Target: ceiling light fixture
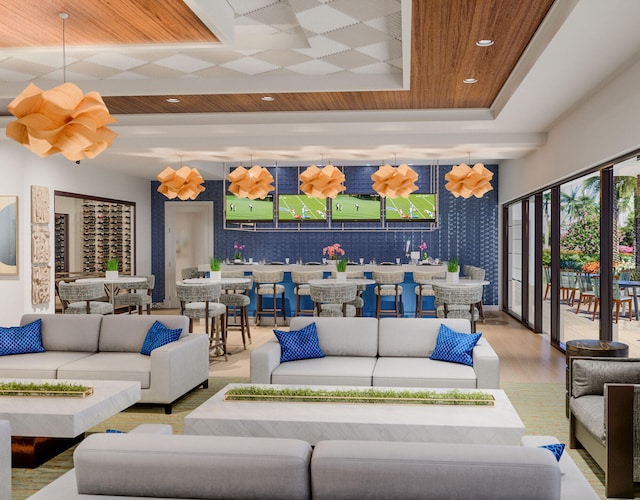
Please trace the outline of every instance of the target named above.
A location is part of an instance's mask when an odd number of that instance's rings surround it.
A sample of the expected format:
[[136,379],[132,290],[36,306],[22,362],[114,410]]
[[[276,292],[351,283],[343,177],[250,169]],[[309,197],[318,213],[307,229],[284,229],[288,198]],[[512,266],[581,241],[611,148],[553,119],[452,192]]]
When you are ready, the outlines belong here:
[[46,91],[31,83],[8,105],[8,110],[18,119],[6,125],[6,136],[23,145],[42,158],[60,152],[68,159],[76,162],[86,158],[94,158],[111,145],[117,134],[105,126],[116,121],[110,114],[98,92],[90,92],[84,95],[81,89],[74,84],[66,82],[66,62],[65,21],[69,17],[67,13],[59,13],[62,23],[63,75],[63,84]]
[[493,40],[489,39],[481,39],[476,42],[476,45],[480,47],[487,47],[493,45],[495,42]]
[[456,198],[460,196],[466,199],[473,195],[477,198],[481,198],[485,193],[493,189],[490,182],[494,174],[484,167],[483,163],[476,163],[472,168],[464,163],[453,166],[451,171],[445,174],[445,180],[449,182],[444,187],[453,194]]
[[415,191],[419,188],[415,183],[418,179],[418,174],[406,164],[402,164],[395,168],[389,164],[385,164],[378,169],[371,177],[374,182],[371,188],[383,197],[395,198],[400,197],[407,198],[411,192]]
[[168,198],[173,199],[177,197],[184,201],[188,199],[195,200],[199,194],[205,190],[203,184],[204,180],[197,169],[182,165],[182,157],[180,160],[181,168],[176,171],[172,167],[168,167],[157,176],[157,180],[162,184],[156,190]]
[[180,103],[180,99],[176,98],[168,98],[167,97],[166,102],[171,103]]
[[323,168],[319,168],[315,165],[309,166],[304,172],[299,175],[300,186],[300,190],[307,195],[314,198],[335,198],[339,192],[345,191],[345,187],[343,183],[345,179],[344,173],[331,164],[327,164]]
[[274,179],[270,172],[265,168],[258,165],[255,165],[248,170],[241,166],[239,166],[226,177],[231,183],[228,188],[228,191],[240,198],[259,199],[264,199],[269,192],[275,190],[273,183]]
[[465,78],[463,81],[463,83],[468,84],[474,84],[478,82],[478,80],[474,78]]
[[267,102],[270,102],[275,100],[275,98],[271,96],[264,96],[260,99]]

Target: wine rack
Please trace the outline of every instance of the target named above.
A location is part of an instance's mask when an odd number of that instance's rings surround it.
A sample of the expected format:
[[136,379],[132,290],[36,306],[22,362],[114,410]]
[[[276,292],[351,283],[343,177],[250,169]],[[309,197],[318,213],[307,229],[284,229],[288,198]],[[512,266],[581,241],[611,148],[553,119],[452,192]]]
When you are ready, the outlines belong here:
[[69,250],[68,245],[68,214],[61,214],[55,213],[55,237],[55,272],[69,272],[69,258],[68,254]]
[[105,272],[105,260],[114,257],[118,259],[120,272],[126,274],[132,274],[132,207],[118,203],[114,203],[90,200],[84,200],[82,206],[83,244],[83,272]]

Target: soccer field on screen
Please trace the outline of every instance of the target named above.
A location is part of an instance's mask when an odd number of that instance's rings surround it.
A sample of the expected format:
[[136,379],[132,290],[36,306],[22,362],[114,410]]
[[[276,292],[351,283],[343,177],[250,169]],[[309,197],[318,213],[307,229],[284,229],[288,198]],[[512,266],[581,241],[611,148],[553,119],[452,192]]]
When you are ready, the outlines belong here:
[[226,221],[273,221],[273,201],[271,197],[261,200],[260,199],[252,200],[248,198],[238,198],[231,195],[226,195]]

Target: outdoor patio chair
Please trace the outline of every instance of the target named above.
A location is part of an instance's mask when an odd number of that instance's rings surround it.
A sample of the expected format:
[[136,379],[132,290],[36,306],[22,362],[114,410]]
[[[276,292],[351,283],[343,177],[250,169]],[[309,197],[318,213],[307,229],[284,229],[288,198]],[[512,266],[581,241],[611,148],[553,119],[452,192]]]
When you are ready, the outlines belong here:
[[[620,286],[619,288],[618,280],[613,280],[613,296],[612,301],[615,308],[615,322],[618,323],[621,306],[625,306],[628,307],[628,312],[629,320],[632,321],[632,298],[621,296]],[[594,308],[592,318],[594,322],[600,302],[600,277],[593,277],[592,279],[594,295]]]
[[579,293],[578,300],[577,298],[576,314],[578,314],[580,310],[581,305],[586,304],[588,308],[587,311],[590,312],[595,296],[593,289],[593,285],[591,277],[588,273],[577,273],[577,282]]

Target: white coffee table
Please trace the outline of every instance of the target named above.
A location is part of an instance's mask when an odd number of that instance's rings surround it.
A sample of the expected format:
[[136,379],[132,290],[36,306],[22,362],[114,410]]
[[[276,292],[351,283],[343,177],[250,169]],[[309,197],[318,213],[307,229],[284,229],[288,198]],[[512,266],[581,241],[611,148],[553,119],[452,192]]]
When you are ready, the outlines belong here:
[[[525,430],[525,426],[503,390],[481,390],[494,395],[495,406],[465,406],[316,403],[223,401],[224,393],[230,388],[248,384],[230,384],[185,417],[184,434],[296,438],[305,440],[313,445],[322,440],[333,439],[500,444],[519,445]],[[303,386],[321,389],[345,389],[345,387],[317,386]],[[268,385],[267,387],[297,387],[281,385]],[[366,389],[363,387],[347,387],[347,389]],[[417,392],[421,388],[408,388]],[[441,392],[447,389],[432,389]]]
[[[141,397],[140,382],[118,381],[54,380],[24,379],[23,382],[64,382],[80,384],[94,388],[94,393],[86,398],[72,397],[28,397],[0,396],[0,419],[10,420],[14,453],[19,447],[24,466],[32,467],[51,454],[45,451],[40,452],[39,448],[54,448],[58,452],[71,443],[68,441],[83,436],[84,432],[122,411],[139,401]],[[52,446],[52,438],[63,441],[61,446]],[[19,379],[0,379],[3,382],[15,381]],[[43,453],[44,457],[34,457]]]

